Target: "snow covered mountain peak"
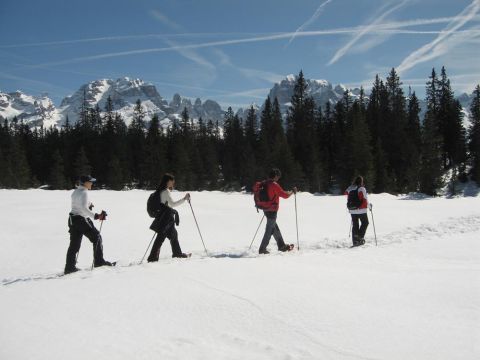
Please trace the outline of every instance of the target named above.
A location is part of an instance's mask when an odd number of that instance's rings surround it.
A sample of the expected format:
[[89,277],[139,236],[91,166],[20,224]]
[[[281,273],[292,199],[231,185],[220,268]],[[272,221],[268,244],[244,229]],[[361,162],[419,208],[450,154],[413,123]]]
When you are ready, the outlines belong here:
[[[340,100],[347,89],[344,85],[339,84],[334,87],[329,81],[321,79],[305,79],[306,86],[306,93],[313,98],[317,105],[322,107],[328,102],[333,104]],[[278,99],[282,113],[286,113],[287,109],[290,104],[291,98],[293,94],[297,76],[293,75],[288,75],[287,77],[278,83],[276,83],[270,91],[269,96],[272,101],[276,98]],[[360,91],[359,89],[349,89],[352,97],[357,97]]]

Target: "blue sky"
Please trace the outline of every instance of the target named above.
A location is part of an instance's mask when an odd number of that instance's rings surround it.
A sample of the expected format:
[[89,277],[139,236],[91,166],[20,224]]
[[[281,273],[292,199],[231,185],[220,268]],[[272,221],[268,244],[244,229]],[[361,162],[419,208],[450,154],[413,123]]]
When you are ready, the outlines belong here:
[[273,84],[289,74],[298,74],[301,68],[307,78],[325,79],[335,84],[369,87],[377,73],[383,78],[393,66],[397,68],[405,87],[409,85],[423,97],[425,84],[433,66],[439,70],[444,64],[457,95],[464,91],[471,92],[480,81],[480,0],[208,0],[94,0],[71,1],[67,0],[0,0],[0,91],[10,92],[18,89],[32,95],[47,93],[58,106],[62,98],[74,92],[83,84],[96,79],[128,76],[154,83],[163,97],[170,101],[174,92],[191,98],[212,99],[235,108],[263,102]]

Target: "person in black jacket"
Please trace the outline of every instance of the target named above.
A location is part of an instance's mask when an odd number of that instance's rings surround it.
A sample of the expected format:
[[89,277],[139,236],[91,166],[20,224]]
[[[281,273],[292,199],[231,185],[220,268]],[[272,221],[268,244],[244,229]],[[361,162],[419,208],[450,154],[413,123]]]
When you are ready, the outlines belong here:
[[150,228],[157,233],[156,238],[152,247],[151,252],[147,260],[149,262],[156,262],[159,258],[160,249],[165,239],[168,238],[171,244],[173,258],[186,258],[190,256],[182,252],[178,239],[178,234],[174,226],[179,224],[178,212],[172,208],[183,204],[185,201],[190,199],[190,194],[188,193],[181,199],[177,201],[173,200],[170,193],[173,188],[175,183],[175,179],[173,175],[167,173],[163,177],[159,186],[156,190],[159,194],[160,207]]

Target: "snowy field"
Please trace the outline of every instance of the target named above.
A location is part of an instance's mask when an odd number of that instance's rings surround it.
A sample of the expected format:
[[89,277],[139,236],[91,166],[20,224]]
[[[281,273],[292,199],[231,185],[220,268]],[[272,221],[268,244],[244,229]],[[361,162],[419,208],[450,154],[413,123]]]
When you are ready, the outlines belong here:
[[[350,218],[345,210],[345,197],[297,194],[300,243],[300,251],[278,254],[273,238],[269,247],[271,255],[257,255],[264,223],[250,252],[248,247],[262,216],[254,210],[252,196],[246,194],[211,192],[192,193],[192,204],[208,250],[208,257],[204,252],[190,208],[187,203],[178,208],[181,218],[178,230],[182,251],[194,253],[191,259],[172,259],[169,241],[164,242],[159,263],[132,265],[141,259],[153,234],[148,228],[151,221],[146,212],[147,191],[91,191],[90,196],[97,212],[105,208],[109,216],[102,229],[106,260],[119,260],[117,267],[89,270],[92,259],[92,245],[84,238],[77,265],[85,271],[63,277],[54,277],[63,270],[68,241],[67,220],[71,192],[32,190],[24,191],[0,190],[0,359],[11,360],[36,359],[116,359],[400,359],[480,359],[480,196],[453,199],[397,197],[385,194],[371,195],[378,241],[376,247],[371,219],[364,247],[351,249],[348,239]],[[281,202],[278,222],[286,241],[296,243],[294,197]],[[184,193],[174,193],[175,199]]]

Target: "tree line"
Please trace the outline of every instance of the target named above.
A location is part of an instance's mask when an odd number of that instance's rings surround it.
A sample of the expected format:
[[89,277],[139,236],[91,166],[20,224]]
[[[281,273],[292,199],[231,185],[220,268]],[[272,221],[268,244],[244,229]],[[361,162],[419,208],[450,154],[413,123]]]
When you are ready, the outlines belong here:
[[62,128],[31,128],[15,118],[0,125],[0,187],[21,189],[48,184],[50,189],[70,189],[80,174],[91,174],[97,178],[99,187],[117,190],[132,188],[154,189],[164,172],[176,174],[177,189],[186,190],[249,190],[255,181],[264,178],[271,167],[278,167],[283,171],[282,183],[286,188],[296,185],[302,191],[336,193],[347,187],[355,175],[363,174],[370,192],[406,193],[419,191],[433,196],[447,184],[454,193],[454,184],[471,178],[480,183],[480,86],[476,87],[470,110],[471,128],[464,129],[462,107],[454,95],[444,67],[439,76],[433,68],[426,85],[426,113],[420,120],[420,104],[415,92],[405,94],[398,73],[393,68],[384,81],[377,74],[368,97],[363,91],[354,99],[348,90],[337,103],[317,104],[307,92],[307,85],[302,70],[298,76],[287,114],[283,118],[278,99],[266,99],[259,115],[252,105],[241,119],[229,107],[225,114],[223,126],[208,119],[192,120],[185,108],[179,119],[164,129],[156,115],[148,122],[140,100],[136,102],[131,123],[127,126],[120,114],[114,111],[112,101],[108,98],[103,113],[98,106],[90,108],[85,100],[79,112],[79,121],[72,125],[68,119]]

